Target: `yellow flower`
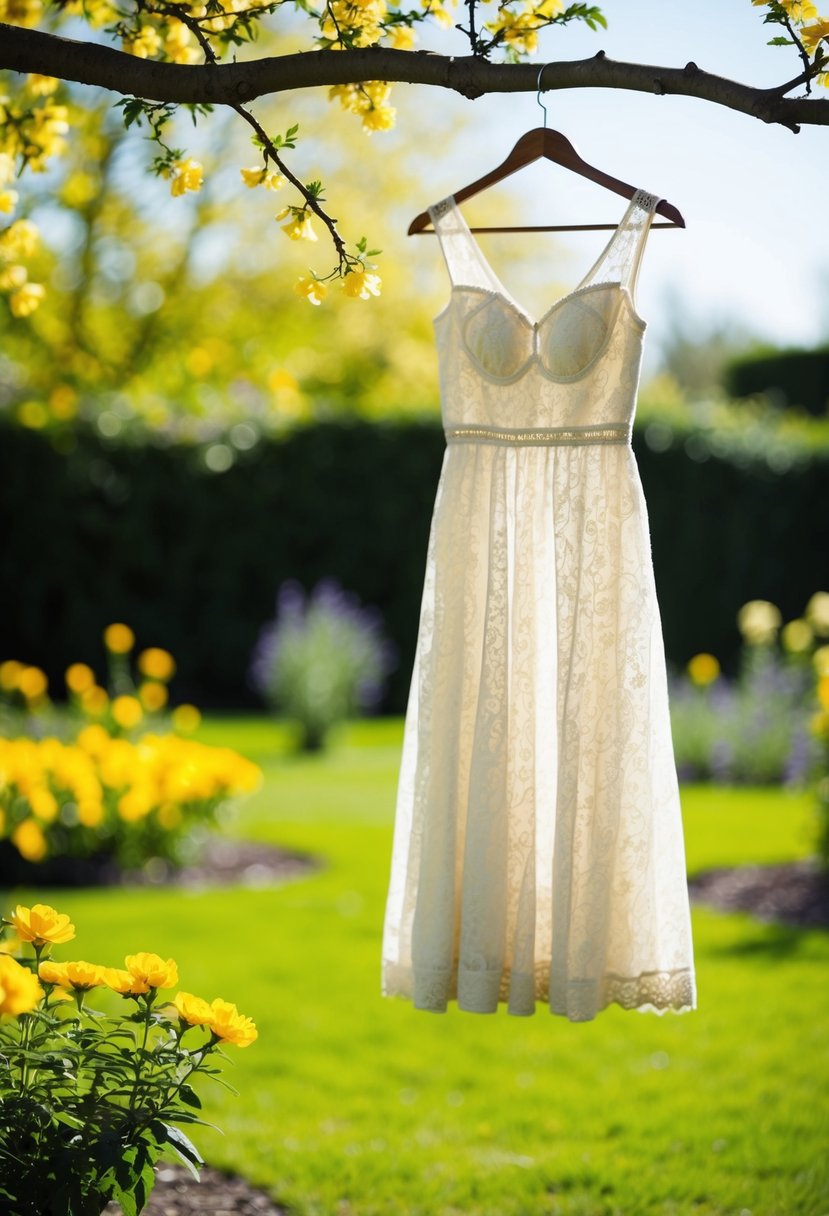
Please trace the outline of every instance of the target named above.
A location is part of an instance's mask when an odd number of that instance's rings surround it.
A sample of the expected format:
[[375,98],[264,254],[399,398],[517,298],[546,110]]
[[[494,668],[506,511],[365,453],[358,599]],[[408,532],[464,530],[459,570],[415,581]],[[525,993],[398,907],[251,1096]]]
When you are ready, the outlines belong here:
[[192,158],[187,158],[186,160],[175,162],[173,166],[173,178],[171,184],[171,192],[173,196],[179,196],[188,191],[199,191],[203,183],[203,167],[201,163]]
[[40,236],[38,229],[32,221],[20,218],[0,233],[0,248],[6,258],[26,260],[35,253]]
[[78,747],[93,756],[101,756],[110,743],[110,736],[101,724],[90,724],[82,729],[78,734],[76,742]]
[[362,270],[356,270],[347,274],[342,281],[343,290],[346,296],[353,298],[368,299],[373,295],[377,297],[380,293],[381,281],[378,275]]
[[790,653],[802,653],[810,649],[814,638],[811,627],[805,619],[795,619],[785,625],[781,632],[781,640],[784,648]]
[[17,685],[20,674],[25,670],[25,665],[16,660],[6,660],[0,666],[0,688],[6,691],[12,691],[17,688]]
[[107,707],[109,700],[108,695],[105,689],[97,685],[94,685],[82,693],[80,698],[82,710],[86,713],[95,716],[102,714]]
[[143,717],[143,712],[140,700],[131,696],[124,695],[114,698],[111,708],[112,715],[117,724],[123,728],[128,729],[137,725]]
[[813,19],[818,17],[816,5],[809,0],[780,0],[783,7],[787,12],[790,18],[796,22],[800,22]]
[[30,817],[19,824],[11,833],[11,840],[23,858],[28,861],[37,862],[43,859],[48,850],[45,836],[38,823]]
[[294,285],[293,291],[313,305],[320,305],[327,293],[327,289],[326,285],[318,280],[304,277],[300,277]]
[[147,681],[138,688],[138,696],[144,708],[151,712],[159,710],[167,703],[168,693],[164,684],[157,681]]
[[153,27],[145,26],[135,37],[126,37],[122,39],[122,48],[124,52],[143,58],[148,58],[152,55],[157,53],[161,46],[161,39],[159,34]]
[[820,18],[817,22],[811,25],[805,26],[799,31],[799,36],[808,54],[813,54],[820,42],[825,38],[829,38],[829,19]]
[[95,685],[95,675],[93,671],[88,665],[81,663],[74,663],[65,671],[65,681],[68,689],[75,694],[81,694]]
[[714,682],[720,674],[720,665],[716,657],[708,653],[704,652],[693,656],[687,665],[687,672],[692,682],[697,686],[704,687]]
[[8,1014],[13,1016],[32,1011],[45,994],[33,972],[6,954],[0,954],[0,1014]]
[[21,941],[35,944],[62,944],[74,939],[76,930],[68,915],[59,913],[50,905],[38,903],[29,907],[18,904],[13,912],[8,918],[14,926]]
[[117,803],[117,811],[120,818],[127,822],[134,822],[145,817],[151,811],[153,803],[152,796],[145,789],[135,785],[120,796]]
[[829,637],[829,592],[819,591],[811,597],[806,607],[804,615],[811,626],[815,634],[821,637]]
[[818,699],[822,709],[829,710],[829,675],[825,675],[820,678],[817,689]]
[[166,650],[156,647],[151,647],[141,652],[137,659],[137,664],[140,671],[150,679],[165,681],[170,679],[174,675],[176,667],[173,657]]
[[283,187],[286,180],[283,175],[274,172],[263,167],[241,169],[240,173],[246,186],[253,188],[259,185],[263,185],[272,190],[277,190]]
[[389,44],[392,49],[401,50],[411,50],[415,44],[416,38],[416,31],[410,27],[403,25],[397,25],[389,34]]
[[280,221],[290,214],[288,222],[282,225],[282,229],[291,240],[306,240],[316,242],[318,238],[312,227],[311,216],[306,212],[300,210],[298,214],[295,209],[288,207],[279,212],[275,218]]
[[185,703],[176,707],[172,712],[172,721],[175,729],[184,733],[189,733],[197,729],[201,721],[201,715],[198,709],[190,704]]
[[228,1042],[241,1047],[245,1047],[251,1044],[258,1036],[258,1032],[252,1020],[248,1017],[241,1015],[234,1004],[217,998],[210,1004],[211,1016],[208,1025],[218,1037]]
[[363,115],[362,122],[363,129],[369,132],[393,129],[395,122],[396,108],[384,105],[380,105],[367,110]]
[[55,962],[51,960],[43,960],[40,964],[38,974],[40,980],[45,983],[56,984],[65,987],[71,986],[66,972],[67,964]]
[[812,657],[813,664],[819,677],[829,676],[829,645],[825,645],[816,649]]
[[129,652],[133,647],[135,640],[135,635],[130,627],[121,623],[115,623],[110,625],[105,629],[103,637],[106,648],[113,653],[120,654]]
[[179,1017],[191,1025],[201,1025],[209,1023],[213,1017],[213,1011],[209,1003],[204,999],[184,991],[180,991],[176,995],[172,1003]]
[[44,672],[36,667],[30,666],[25,668],[18,676],[17,687],[27,700],[33,700],[43,695],[47,690],[48,682]]
[[27,282],[21,287],[14,291],[9,297],[9,305],[12,315],[20,318],[28,316],[35,310],[45,297],[45,289],[42,284]]
[[762,600],[754,600],[743,605],[738,614],[737,620],[740,631],[746,643],[750,645],[764,645],[773,642],[782,621],[781,615],[775,604]]
[[35,787],[29,791],[28,800],[33,813],[40,819],[49,822],[56,818],[59,810],[58,803],[51,791],[43,787]]
[[829,742],[829,710],[824,709],[813,715],[810,722],[810,728],[813,734],[819,739]]
[[178,973],[177,966],[173,959],[169,958],[165,961],[156,954],[145,952],[140,952],[133,955],[126,955],[125,962],[127,970],[134,978],[147,983],[150,988],[167,988],[175,986],[178,982]]
[[144,979],[139,978],[124,969],[109,967],[101,967],[103,984],[122,995],[140,995],[149,991],[149,983]]
[[46,96],[56,91],[60,83],[58,78],[53,77],[36,73],[32,73],[27,76],[26,82],[26,86],[30,93],[36,96]]
[[8,189],[0,191],[0,212],[10,214],[14,209],[19,197],[17,191]]

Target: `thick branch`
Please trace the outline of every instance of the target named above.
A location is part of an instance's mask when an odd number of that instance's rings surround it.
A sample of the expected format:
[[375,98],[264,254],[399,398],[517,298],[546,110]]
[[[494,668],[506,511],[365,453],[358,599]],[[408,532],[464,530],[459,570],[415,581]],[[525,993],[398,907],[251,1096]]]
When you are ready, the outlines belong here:
[[[473,56],[455,58],[428,52],[400,51],[378,47],[337,52],[308,52],[220,65],[182,65],[143,59],[97,43],[76,41],[49,33],[0,23],[0,69],[41,73],[146,99],[177,103],[234,104],[289,90],[377,80],[444,87],[473,98],[490,93],[527,92],[537,89],[538,64],[493,64]],[[829,125],[829,99],[788,98],[783,94],[806,80],[806,75],[777,88],[760,89],[708,73],[691,63],[678,68],[613,61],[600,52],[587,60],[552,62],[544,68],[544,91],[582,87],[619,89],[696,97],[796,131],[799,124]]]

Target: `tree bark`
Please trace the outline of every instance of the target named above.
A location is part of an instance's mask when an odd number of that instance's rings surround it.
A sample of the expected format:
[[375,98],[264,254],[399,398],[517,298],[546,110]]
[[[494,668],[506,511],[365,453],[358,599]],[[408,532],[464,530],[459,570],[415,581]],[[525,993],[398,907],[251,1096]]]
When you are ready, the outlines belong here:
[[[452,57],[427,51],[399,51],[379,46],[338,52],[313,51],[218,65],[183,65],[144,59],[98,43],[78,41],[46,32],[0,23],[0,69],[44,74],[149,100],[196,104],[239,104],[261,96],[293,90],[375,80],[435,86],[453,90],[471,99],[487,94],[537,91],[540,64],[496,64],[474,56]],[[758,88],[703,71],[693,61],[680,68],[614,61],[601,52],[585,60],[552,62],[544,66],[543,91],[574,88],[604,88],[695,97],[797,132],[801,124],[829,126],[829,98],[789,97],[785,95],[807,82],[804,73],[774,88]]]

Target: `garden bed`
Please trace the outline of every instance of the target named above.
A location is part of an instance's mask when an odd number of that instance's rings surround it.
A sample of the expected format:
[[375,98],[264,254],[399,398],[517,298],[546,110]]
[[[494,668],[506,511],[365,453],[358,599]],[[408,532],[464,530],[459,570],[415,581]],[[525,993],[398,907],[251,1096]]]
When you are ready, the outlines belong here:
[[[184,1166],[165,1163],[158,1166],[154,1189],[143,1212],[148,1216],[239,1216],[285,1216],[287,1209],[275,1203],[266,1192],[252,1186],[239,1176],[225,1173],[205,1165],[200,1171],[200,1181],[196,1181]],[[104,1216],[122,1216],[122,1207],[113,1201],[104,1210]]]
[[816,859],[809,858],[782,864],[712,868],[699,872],[689,879],[689,892],[693,901],[729,912],[741,911],[749,913],[764,921],[781,923],[798,928],[829,928],[829,876],[819,868]]

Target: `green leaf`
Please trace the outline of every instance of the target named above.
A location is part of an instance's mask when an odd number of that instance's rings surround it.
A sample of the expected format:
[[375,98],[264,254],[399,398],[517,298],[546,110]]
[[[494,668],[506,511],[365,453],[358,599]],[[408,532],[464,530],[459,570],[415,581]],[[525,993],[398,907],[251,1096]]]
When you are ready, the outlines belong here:
[[168,1142],[181,1158],[195,1179],[199,1180],[199,1172],[197,1167],[204,1165],[204,1161],[195,1147],[183,1131],[173,1125],[166,1125]]
[[782,36],[776,36],[776,37],[768,41],[766,45],[772,46],[795,45],[793,40]]
[[202,1104],[200,1098],[190,1085],[185,1083],[180,1086],[179,1093],[179,1097],[189,1105],[201,1109]]

